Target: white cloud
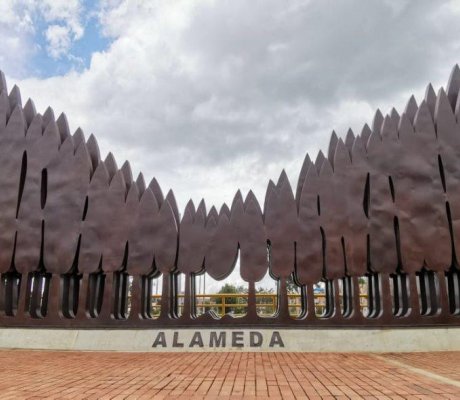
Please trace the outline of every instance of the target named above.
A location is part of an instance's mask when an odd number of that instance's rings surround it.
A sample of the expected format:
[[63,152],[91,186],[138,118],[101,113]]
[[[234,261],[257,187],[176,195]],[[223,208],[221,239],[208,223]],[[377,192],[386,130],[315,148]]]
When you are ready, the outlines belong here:
[[[190,196],[197,202],[202,196],[210,203],[230,202],[237,188],[246,192],[252,187],[262,203],[267,180],[277,177],[284,166],[294,186],[305,153],[309,151],[313,157],[320,148],[326,149],[331,129],[344,136],[349,125],[357,130],[372,118],[373,110],[380,106],[385,113],[394,102],[400,110],[411,91],[420,94],[429,79],[437,85],[446,81],[450,68],[458,59],[460,40],[459,9],[446,2],[442,5],[429,1],[411,3],[352,1],[335,3],[333,8],[327,2],[280,1],[179,1],[103,0],[99,15],[104,34],[113,39],[109,49],[93,55],[89,69],[43,80],[29,78],[19,82],[27,96],[33,97],[41,111],[50,103],[58,113],[65,110],[74,129],[79,125],[88,133],[95,132],[104,153],[112,150],[121,164],[127,157],[136,171],[143,171],[147,178],[157,176],[163,188],[173,187],[182,207]],[[71,25],[82,18],[78,0],[69,9],[57,8],[49,12],[49,25],[66,27],[71,41],[78,39],[78,30]],[[68,45],[64,31],[53,36],[56,51]]]
[[45,32],[45,35],[48,43],[47,50],[49,54],[53,59],[57,59],[66,54],[69,50],[71,46],[71,32],[69,28],[65,26],[57,25],[50,25]]
[[37,8],[41,13],[45,21],[50,24],[45,31],[45,35],[47,42],[47,53],[54,59],[58,59],[64,56],[68,56],[72,45],[74,41],[80,39],[84,33],[84,28],[81,20],[82,6],[80,0],[45,0],[38,3]]
[[[72,44],[83,36],[84,30],[82,15],[83,11],[81,0],[5,0],[0,2],[0,34],[2,38],[2,45],[0,49],[0,60],[3,69],[15,71],[18,75],[25,74],[28,61],[35,52],[41,50],[34,41],[35,35],[44,35],[47,42],[46,48],[48,55],[54,59],[65,57],[72,59],[70,51]],[[43,32],[39,31],[44,24]]]
[[33,52],[34,45],[31,41],[31,36],[34,32],[34,26],[32,20],[32,14],[28,5],[28,1],[10,0],[12,1],[0,1],[0,35],[1,39],[0,54],[0,59],[1,69],[15,71],[19,74],[25,70],[24,66],[30,56]]

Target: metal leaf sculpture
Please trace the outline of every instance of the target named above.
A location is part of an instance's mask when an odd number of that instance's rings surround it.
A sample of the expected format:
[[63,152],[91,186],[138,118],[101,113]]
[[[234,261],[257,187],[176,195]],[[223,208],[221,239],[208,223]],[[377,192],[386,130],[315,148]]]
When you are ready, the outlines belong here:
[[236,234],[233,226],[230,222],[230,211],[225,204],[221,208],[217,221],[217,227],[210,239],[209,245],[206,250],[205,261],[206,272],[215,280],[221,280],[226,278],[234,269],[238,255],[238,244]]
[[42,224],[45,218],[43,211],[46,204],[47,194],[47,167],[51,160],[57,155],[60,142],[58,130],[54,121],[50,122],[43,133],[43,118],[39,115],[35,115],[32,120],[27,130],[25,148],[27,159],[27,168],[20,206],[18,210],[17,223],[18,229],[17,234],[15,258],[15,268],[22,273],[35,271],[39,266],[42,238]]
[[[247,326],[373,326],[460,325],[460,300],[458,260],[460,249],[460,124],[460,68],[455,65],[446,89],[440,89],[437,95],[430,84],[419,107],[413,95],[401,115],[393,108],[386,117],[377,109],[371,128],[366,124],[357,136],[350,128],[344,137],[332,132],[326,157],[320,150],[314,161],[307,154],[301,168],[294,195],[287,175],[283,170],[276,184],[269,180],[262,210],[256,197],[250,190],[245,199],[238,190],[231,206],[211,207],[208,213],[203,199],[196,210],[192,201],[188,203],[181,218],[174,194],[171,189],[165,197],[155,177],[147,187],[141,172],[134,181],[130,163],[126,161],[119,169],[111,152],[102,162],[97,139],[91,134],[87,141],[81,128],[71,134],[65,113],[56,120],[52,108],[39,115],[30,99],[23,106],[20,91],[16,86],[8,93],[4,75],[0,72],[0,241],[0,323],[6,326],[81,327],[121,327],[234,325]],[[223,280],[234,270],[239,257],[241,278],[248,283],[248,313],[242,318],[218,318],[211,314],[196,318],[195,307],[194,276],[206,272],[214,279]],[[268,272],[278,283],[278,311],[273,318],[261,318],[257,315],[255,286]],[[291,277],[299,287],[302,310],[298,318],[290,318],[287,283]],[[160,316],[155,319],[151,303],[153,277],[163,276]],[[317,317],[314,288],[319,281],[325,289],[325,311]],[[186,275],[183,315],[179,317],[178,272]],[[368,312],[364,315],[360,301],[360,284],[363,276],[368,282]]]
[[16,106],[9,117],[6,127],[0,131],[0,161],[2,165],[2,189],[0,192],[0,224],[2,228],[0,231],[0,272],[6,272],[12,267],[16,232],[16,226],[15,219],[20,205],[24,181],[27,168],[27,158],[25,154],[25,147],[26,123],[20,106]]
[[298,238],[298,230],[297,209],[295,199],[288,179],[284,170],[283,170],[274,189],[267,192],[268,198],[266,202],[265,224],[268,239],[270,243],[270,272],[275,279],[279,279],[279,292],[280,298],[278,315],[281,320],[289,318],[287,295],[286,280],[294,273],[295,253],[295,243]]
[[205,240],[207,239],[205,227],[206,221],[206,212],[203,200],[196,211],[192,199],[187,204],[180,225],[180,236],[178,252],[177,268],[178,272],[185,273],[185,279],[184,306],[183,312],[184,318],[195,318],[195,310],[193,305],[195,296],[194,290],[193,275],[199,273],[203,268],[205,253]]

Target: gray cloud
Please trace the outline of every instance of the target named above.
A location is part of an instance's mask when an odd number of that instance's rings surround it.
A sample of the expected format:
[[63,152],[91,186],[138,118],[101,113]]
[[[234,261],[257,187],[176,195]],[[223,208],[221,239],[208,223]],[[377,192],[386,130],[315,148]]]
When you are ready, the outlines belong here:
[[[450,69],[460,56],[460,8],[456,2],[408,1],[250,1],[167,2],[160,6],[140,1],[108,2],[101,10],[101,24],[114,41],[106,52],[94,54],[89,69],[43,80],[28,78],[19,82],[26,95],[34,98],[42,111],[49,102],[59,112],[65,109],[73,128],[80,124],[87,133],[95,132],[104,153],[112,149],[119,162],[128,157],[136,171],[142,170],[148,179],[156,175],[164,188],[173,187],[183,207],[189,196],[198,201],[202,195],[212,203],[230,202],[238,186],[246,191],[253,187],[261,203],[268,179],[277,177],[284,166],[294,186],[305,153],[325,149],[332,129],[344,136],[349,125],[357,129],[372,118],[373,109],[380,107],[386,112],[394,102],[400,109],[410,92],[420,94],[429,79],[436,84],[445,83]],[[6,73],[14,76],[14,69]]]

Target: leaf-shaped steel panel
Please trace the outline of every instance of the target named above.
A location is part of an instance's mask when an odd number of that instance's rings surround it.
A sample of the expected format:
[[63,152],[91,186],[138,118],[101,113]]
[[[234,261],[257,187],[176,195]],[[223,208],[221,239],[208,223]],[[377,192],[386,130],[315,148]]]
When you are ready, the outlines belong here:
[[[176,200],[175,196],[172,190],[170,189],[167,194],[165,200],[166,202],[167,200],[172,211],[176,221],[177,227],[179,230],[179,226],[180,216],[179,211]],[[157,201],[159,201],[158,197],[157,196]]]
[[154,195],[158,205],[160,207],[162,206],[164,199],[164,197],[160,186],[156,178],[153,178],[149,184],[149,186],[148,186]]
[[91,165],[90,158],[84,143],[80,144],[74,155],[74,146],[70,135],[61,146],[57,154],[47,166],[47,180],[48,186],[46,204],[44,210],[45,222],[44,245],[44,264],[48,272],[62,274],[68,272],[72,267],[76,254],[86,196],[90,179]]
[[351,128],[347,131],[347,134],[345,140],[345,145],[347,148],[350,154],[351,154],[352,149],[355,138],[355,136]]
[[455,110],[456,104],[458,100],[458,94],[460,90],[460,69],[458,65],[459,64],[456,64],[453,69],[449,78],[448,84],[446,89],[449,102],[451,106],[452,110]]
[[180,224],[180,230],[177,271],[187,274],[200,272],[202,268],[204,259],[204,243],[206,239],[205,224],[205,217],[203,208],[199,207],[196,211],[192,200],[190,200],[185,208],[183,217]]
[[325,238],[324,243],[325,246],[324,251],[325,258],[324,262],[325,268],[325,277],[328,279],[335,279],[344,276],[345,272],[345,259],[344,261],[341,239],[342,235],[340,229],[344,228],[335,221],[344,218],[343,212],[340,219],[339,215],[341,212],[341,204],[343,204],[343,200],[335,189],[335,181],[332,167],[329,162],[329,160],[325,160],[319,174],[320,219]]
[[23,111],[24,117],[26,121],[28,127],[29,127],[33,119],[36,115],[36,109],[34,103],[31,99],[28,99],[24,107]]
[[296,271],[297,280],[302,284],[315,283],[321,280],[323,276],[323,256],[322,239],[320,223],[318,211],[319,191],[319,179],[316,167],[312,164],[308,170],[302,188],[299,205],[299,238],[297,242],[296,251],[297,270]]
[[404,111],[404,112],[406,116],[412,124],[413,124],[415,117],[416,114],[418,110],[418,106],[415,97],[412,95],[409,100]]
[[434,118],[434,115],[436,103],[436,94],[431,84],[431,83],[427,86],[425,96],[425,102],[430,112],[432,119]]
[[22,100],[20,90],[18,86],[14,85],[8,97],[9,99],[10,106],[12,110],[17,107],[22,108]]
[[82,225],[82,233],[78,268],[81,273],[93,273],[98,271],[104,250],[104,243],[107,226],[107,221],[111,221],[114,216],[112,210],[107,205],[106,200],[108,195],[109,185],[109,176],[104,163],[100,163],[97,167],[91,179],[88,191],[88,206],[86,215]]
[[307,154],[302,165],[302,167],[299,176],[297,185],[296,194],[295,199],[296,197],[297,208],[299,208],[299,204],[302,190],[308,170],[312,164],[312,162],[308,154]]
[[421,165],[418,169],[418,175],[412,177],[418,181],[417,192],[413,192],[414,202],[412,212],[413,218],[418,220],[420,225],[416,225],[423,241],[425,250],[425,261],[429,268],[442,270],[449,266],[451,261],[451,254],[450,237],[445,205],[445,199],[439,170],[438,153],[434,125],[426,103],[422,103],[415,118],[414,124],[416,141],[412,151],[417,152],[418,159]]
[[361,139],[364,146],[367,150],[367,144],[370,136],[372,132],[370,128],[367,124],[365,124],[361,132]]
[[8,121],[6,128],[0,135],[0,163],[1,167],[0,176],[0,217],[0,272],[5,272],[11,267],[16,229],[16,214],[21,200],[22,186],[27,169],[27,158],[25,155],[25,143],[26,123],[21,109],[18,105],[13,111]]
[[351,239],[349,243],[351,254],[347,254],[347,273],[351,276],[363,276],[367,271],[367,243],[368,225],[369,221],[365,212],[365,193],[368,170],[366,149],[362,137],[358,135],[354,141],[351,153],[352,163],[348,171],[347,178],[347,190],[346,195],[348,199],[347,206],[348,225]]
[[95,171],[101,161],[101,159],[99,147],[96,139],[94,135],[92,134],[91,134],[88,139],[87,143],[86,144],[90,157],[92,164],[92,170]]
[[378,109],[377,109],[373,119],[372,126],[372,132],[376,133],[376,134],[380,135],[381,130],[383,123],[384,118],[380,110]]
[[62,144],[67,138],[71,137],[70,131],[67,118],[65,114],[63,112],[56,121],[56,123],[58,127]]
[[234,197],[231,208],[231,213],[230,222],[236,235],[235,239],[238,243],[240,241],[240,237],[242,233],[243,229],[244,213],[244,204],[242,195],[240,190],[238,190]]
[[230,223],[230,220],[226,210],[221,211],[224,207],[222,206],[217,223],[217,228],[214,234],[210,240],[210,243],[206,251],[205,260],[206,271],[213,279],[220,280],[225,279],[234,269],[238,254],[238,244],[235,231],[233,227]]
[[395,177],[396,195],[396,201],[398,209],[399,219],[399,225],[402,269],[407,272],[413,272],[419,270],[424,258],[423,242],[419,237],[419,232],[415,231],[414,220],[412,213],[414,191],[416,183],[411,177],[414,173],[415,166],[413,159],[414,156],[412,148],[412,144],[415,139],[414,129],[410,120],[410,114],[403,113],[399,126],[399,138],[402,148],[400,155],[401,157],[398,163],[399,168]]
[[147,188],[144,192],[140,200],[137,215],[132,217],[136,219],[129,236],[129,251],[128,272],[132,275],[147,275],[153,271],[154,259],[154,239],[158,232],[156,232],[157,224],[156,219],[158,218],[159,208],[154,195],[151,190]]
[[3,134],[8,120],[10,115],[11,111],[8,98],[6,91],[1,91],[0,94],[0,134]]
[[109,175],[109,182],[111,182],[113,178],[116,174],[118,170],[118,167],[115,158],[111,152],[109,152],[104,161],[107,171]]
[[[80,128],[78,128],[74,133],[72,136],[73,141],[75,149],[76,148],[78,148],[81,143],[85,143],[86,145],[86,142],[83,130]],[[89,151],[88,149],[88,153],[89,155]],[[90,154],[90,158],[91,160],[91,156]]]
[[294,272],[295,252],[295,243],[298,238],[298,230],[297,211],[296,204],[288,178],[284,170],[283,170],[277,183],[275,190],[270,193],[266,204],[265,221],[267,236],[270,242],[270,261],[271,273],[278,278],[287,278]]
[[335,132],[336,131],[332,131],[327,152],[328,156],[327,158],[332,167],[334,164],[334,157],[336,149],[336,147],[338,142],[338,138]]
[[102,267],[105,272],[114,272],[122,269],[126,245],[126,227],[124,223],[123,215],[125,207],[126,185],[122,171],[118,170],[115,174],[110,183],[106,198],[106,207],[111,210],[112,215],[110,219],[102,222],[105,226],[104,230],[105,234],[103,240],[104,244],[103,253],[103,262]]
[[122,172],[124,177],[127,193],[130,188],[133,181],[133,177],[131,167],[129,161],[125,161],[122,166],[121,169]]
[[153,242],[155,253],[155,264],[158,270],[162,273],[169,273],[175,269],[177,250],[178,230],[174,213],[168,199],[165,199],[160,209],[156,223],[155,234]]
[[225,202],[221,207],[221,208],[219,212],[219,217],[221,214],[225,214],[230,220],[231,213],[229,208]]
[[136,180],[136,184],[139,191],[139,196],[141,197],[145,191],[146,190],[146,186],[143,174],[140,172],[137,177]]
[[458,255],[460,251],[460,168],[457,166],[460,159],[460,127],[457,122],[449,100],[443,89],[438,92],[435,114],[436,130],[438,147],[440,158],[439,169],[442,174],[441,178],[444,178],[445,188],[447,195],[447,199],[449,202],[456,254]]
[[322,151],[320,150],[317,155],[316,159],[315,160],[315,166],[317,170],[318,174],[319,174],[320,171],[323,164],[325,160],[325,157]]
[[[373,131],[368,141],[367,149],[369,172],[369,206],[368,210],[369,222],[369,249],[370,267],[375,272],[395,272],[398,263],[396,242],[394,228],[395,209],[391,193],[389,178],[389,172],[385,167],[386,163],[382,161],[386,156],[384,147],[380,133]],[[380,132],[384,124],[382,119],[382,123],[379,129]]]
[[42,129],[43,123],[41,115],[36,115],[33,119],[27,132],[26,139],[27,169],[21,202],[18,212],[17,223],[17,234],[15,258],[15,263],[16,269],[20,272],[30,272],[36,269],[39,264],[41,243],[42,241],[42,221],[44,221],[44,216],[43,209],[46,204],[48,188],[47,181],[48,180],[47,167],[51,160],[57,156],[60,143],[59,133],[55,122],[50,122],[42,136]]
[[268,269],[267,250],[267,243],[265,229],[263,222],[262,213],[258,201],[251,190],[245,199],[243,220],[240,225],[241,230],[239,234],[240,254],[240,269],[241,277],[247,282],[256,282],[261,280],[265,275]]

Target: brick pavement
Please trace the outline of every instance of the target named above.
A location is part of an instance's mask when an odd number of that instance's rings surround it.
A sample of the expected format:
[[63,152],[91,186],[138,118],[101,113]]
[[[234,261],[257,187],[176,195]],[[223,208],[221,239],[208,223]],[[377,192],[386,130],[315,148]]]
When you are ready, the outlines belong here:
[[[423,353],[375,355],[367,354],[305,353],[121,353],[0,350],[0,399],[96,399],[207,398],[211,399],[244,398],[331,399],[460,399],[460,353]],[[418,372],[413,367],[430,371],[431,377]]]

